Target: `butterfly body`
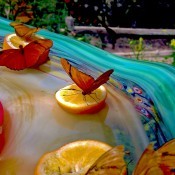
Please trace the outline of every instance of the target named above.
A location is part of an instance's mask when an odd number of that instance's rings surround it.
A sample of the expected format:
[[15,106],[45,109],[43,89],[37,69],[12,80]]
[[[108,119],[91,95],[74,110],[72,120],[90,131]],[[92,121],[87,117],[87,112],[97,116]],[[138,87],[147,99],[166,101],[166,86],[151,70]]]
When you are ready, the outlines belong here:
[[91,76],[80,71],[69,63],[66,59],[62,58],[60,60],[63,67],[72,80],[73,80],[80,89],[82,89],[82,94],[85,95],[90,94],[96,89],[100,86],[108,81],[110,76],[113,72],[115,70],[111,69],[109,70],[104,73],[97,78],[96,80]]

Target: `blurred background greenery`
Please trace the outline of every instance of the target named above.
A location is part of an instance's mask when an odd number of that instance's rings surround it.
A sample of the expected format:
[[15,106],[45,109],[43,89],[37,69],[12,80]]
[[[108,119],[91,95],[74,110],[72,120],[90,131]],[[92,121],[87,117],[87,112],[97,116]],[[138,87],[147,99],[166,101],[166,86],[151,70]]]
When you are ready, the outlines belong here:
[[68,9],[67,11],[66,3],[62,0],[56,1],[58,0],[4,0],[0,0],[0,16],[2,16],[8,19],[13,20],[21,21],[21,22],[34,26],[47,29],[54,32],[59,33],[61,28],[65,28],[66,27],[65,22],[65,18],[68,14]]

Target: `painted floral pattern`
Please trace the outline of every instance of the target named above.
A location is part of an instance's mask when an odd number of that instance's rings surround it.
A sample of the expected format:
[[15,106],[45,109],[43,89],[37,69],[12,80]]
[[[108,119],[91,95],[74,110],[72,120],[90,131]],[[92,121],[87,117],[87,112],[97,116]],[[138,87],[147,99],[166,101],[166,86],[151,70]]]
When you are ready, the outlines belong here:
[[116,82],[112,81],[118,89],[122,90],[130,98],[139,114],[146,133],[148,137],[150,142],[154,143],[155,148],[158,147],[169,140],[169,135],[166,131],[166,127],[164,125],[161,121],[161,117],[156,109],[156,107],[153,102],[153,101],[149,96],[140,86],[133,82],[127,80],[121,79],[115,79]]

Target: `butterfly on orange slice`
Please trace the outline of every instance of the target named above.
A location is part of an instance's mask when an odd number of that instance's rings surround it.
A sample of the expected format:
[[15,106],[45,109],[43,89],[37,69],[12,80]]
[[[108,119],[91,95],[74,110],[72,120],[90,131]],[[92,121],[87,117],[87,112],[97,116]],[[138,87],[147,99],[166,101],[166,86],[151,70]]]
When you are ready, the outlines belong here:
[[39,31],[39,28],[34,28],[34,27],[32,28],[25,25],[21,23],[17,22],[11,22],[10,25],[15,29],[15,33],[9,34],[5,36],[3,44],[3,50],[10,49],[18,49],[20,45],[25,46],[31,42],[38,39],[44,39],[40,36],[34,34],[38,31]]
[[8,68],[15,70],[22,70],[26,68],[32,68],[37,67],[42,64],[46,62],[48,60],[48,56],[50,48],[51,48],[53,43],[51,40],[47,39],[39,39],[34,41],[33,41],[28,44],[25,46],[20,45],[18,49],[9,49],[0,51],[0,66],[5,66]]
[[101,110],[105,105],[105,101],[107,94],[106,88],[105,87],[101,85],[100,87],[93,91],[93,93],[85,96],[82,94],[82,90],[75,84],[71,84],[63,88],[56,92],[55,96],[59,105],[64,109],[69,112],[71,113],[82,114],[90,114],[95,113]]
[[60,61],[63,67],[66,72],[79,88],[82,89],[82,94],[85,95],[90,94],[96,89],[108,81],[110,76],[113,72],[115,70],[111,69],[105,72],[96,79],[96,80],[91,76],[81,71],[80,71],[69,63],[66,59],[62,58],[61,57]]
[[56,98],[59,104],[65,109],[70,112],[82,114],[83,113],[93,113],[97,112],[103,108],[105,104],[105,101],[107,94],[106,88],[102,85],[105,83],[109,80],[110,75],[112,74],[114,70],[112,69],[109,70],[104,73],[97,78],[96,80],[91,76],[81,71],[80,71],[69,63],[66,59],[62,58],[60,60],[63,67],[66,72],[74,82],[75,84],[70,85],[64,88],[63,88],[56,92]]
[[[62,175],[66,174],[79,175],[127,175],[127,164],[124,159],[124,156],[130,155],[124,151],[124,146],[120,145],[113,148],[106,144],[105,143],[93,140],[85,140],[83,141],[77,141],[69,143],[62,147],[56,150],[49,153],[44,154],[39,160],[35,170],[35,175],[47,175],[58,174]],[[151,144],[146,148],[139,160],[132,174],[133,175],[175,175],[175,139],[173,139],[161,146],[159,149],[155,150],[153,149],[153,145]]]
[[41,157],[36,166],[35,173],[33,174],[38,175],[49,175],[58,174],[62,175],[66,174],[75,175],[96,175],[98,174],[103,175],[101,174],[108,175],[126,175],[126,166],[125,162],[123,158],[124,154],[124,150],[123,146],[117,146],[113,148],[109,145],[103,142],[95,140],[79,140],[67,144],[56,150],[45,154]]

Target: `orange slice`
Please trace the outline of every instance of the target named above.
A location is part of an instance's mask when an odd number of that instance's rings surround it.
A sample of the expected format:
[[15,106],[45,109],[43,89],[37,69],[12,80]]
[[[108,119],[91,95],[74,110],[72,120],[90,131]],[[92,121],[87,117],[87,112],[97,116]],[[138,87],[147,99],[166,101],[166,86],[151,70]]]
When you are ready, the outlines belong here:
[[44,154],[40,159],[36,167],[34,175],[46,175],[61,174],[65,174],[80,175],[85,174],[95,161],[103,154],[107,151],[111,149],[111,146],[105,143],[99,141],[91,140],[80,140],[73,142],[69,143],[62,147],[52,152]]
[[36,39],[41,38],[43,37],[37,36],[34,35],[29,42],[27,42],[22,38],[18,36],[14,33],[12,34],[8,34],[10,35],[5,36],[3,44],[3,50],[10,49],[19,49],[19,46],[22,45],[24,47],[25,46],[30,42]]
[[76,84],[72,84],[63,88],[56,92],[56,95],[55,95],[59,105],[65,109],[66,110],[72,113],[82,114],[85,113],[93,113],[97,112],[103,108],[105,104],[105,100],[107,96],[107,92],[105,87],[102,85],[91,93],[91,94],[84,95],[83,96],[82,91]]
[[23,39],[19,37],[14,33],[12,34],[7,35],[4,39],[3,46],[3,50],[10,49],[19,49],[19,45],[20,45],[24,46],[28,44],[29,43],[23,40]]

